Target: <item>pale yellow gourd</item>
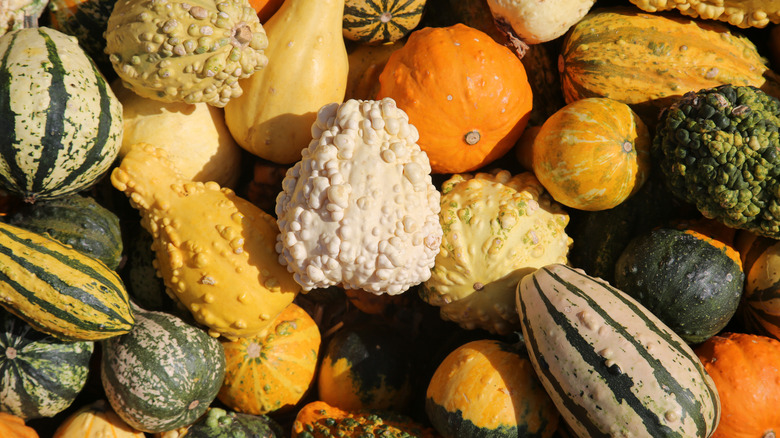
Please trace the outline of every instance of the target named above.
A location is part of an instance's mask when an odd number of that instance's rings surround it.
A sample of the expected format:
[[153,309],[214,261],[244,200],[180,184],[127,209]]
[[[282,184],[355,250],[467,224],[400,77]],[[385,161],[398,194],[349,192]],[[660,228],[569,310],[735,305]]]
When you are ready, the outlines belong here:
[[183,178],[199,182],[216,181],[221,187],[235,188],[240,176],[243,150],[232,137],[225,123],[223,109],[201,102],[193,104],[182,102],[164,102],[143,97],[124,87],[119,80],[115,80],[111,85],[123,108],[123,130],[122,145],[119,152],[120,158],[124,157],[132,146],[141,143],[148,143],[164,149],[167,155]]
[[264,26],[270,45],[264,50],[270,63],[262,70],[239,82],[245,94],[231,100],[225,107],[225,116],[228,128],[240,146],[256,156],[280,164],[291,164],[301,159],[301,150],[307,147],[311,139],[311,127],[320,108],[329,103],[340,103],[344,100],[349,64],[342,32],[344,0],[287,0]]
[[167,293],[191,312],[197,322],[207,327],[210,335],[234,338],[261,334],[284,308],[290,304],[301,289],[286,268],[279,263],[275,247],[279,229],[274,218],[227,188],[222,188],[215,182],[194,182],[181,177],[162,149],[146,144],[133,146],[111,174],[111,185],[128,195],[131,203],[141,214],[141,224],[153,237],[152,249],[156,252],[155,265],[165,284]]

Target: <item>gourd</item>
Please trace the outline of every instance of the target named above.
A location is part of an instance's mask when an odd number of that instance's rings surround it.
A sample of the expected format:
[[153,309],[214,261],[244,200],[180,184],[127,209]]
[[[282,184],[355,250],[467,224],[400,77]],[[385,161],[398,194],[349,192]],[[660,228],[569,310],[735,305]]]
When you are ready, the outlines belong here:
[[48,0],[18,0],[14,1],[9,1],[4,4],[4,8],[0,12],[0,36],[10,31],[26,27],[34,27],[33,24],[37,25],[37,21],[47,6]]
[[402,411],[408,407],[412,393],[411,380],[412,362],[405,342],[401,335],[391,329],[380,324],[351,326],[345,327],[336,332],[328,342],[323,354],[317,378],[318,399],[330,405],[347,411],[368,410],[383,410]]
[[751,27],[762,28],[767,26],[771,23],[780,23],[780,5],[776,2],[769,0],[740,0],[716,1],[708,0],[698,1],[670,2],[658,0],[631,0],[632,3],[644,11],[653,13],[663,11],[673,10],[687,16],[710,20],[718,20],[740,28],[747,28]]
[[777,298],[780,291],[780,269],[780,243],[774,239],[758,237],[753,245],[749,247],[750,251],[745,251],[742,255],[745,262],[745,285],[739,312],[746,329],[752,333],[780,340],[780,325],[776,322],[780,311]]
[[0,394],[0,411],[27,420],[54,416],[68,408],[85,386],[94,343],[90,341],[81,341],[69,342],[60,340],[33,329],[30,325],[4,309],[0,309],[0,376],[2,383]]
[[509,344],[503,341],[484,339],[469,342],[456,348],[440,364],[433,375],[427,388],[425,409],[430,422],[444,438],[469,437],[506,437],[533,436],[550,438],[558,427],[559,413],[536,375],[524,347]]
[[47,27],[17,29],[0,37],[0,102],[7,102],[0,109],[0,122],[5,128],[0,131],[0,186],[29,202],[60,197],[86,189],[104,175],[118,154],[122,133],[121,105],[101,74],[74,38]]
[[305,310],[296,304],[292,303],[275,318],[265,335],[222,341],[226,359],[226,376],[217,396],[220,401],[230,408],[240,412],[256,415],[289,411],[307,394],[313,383],[318,361],[321,338],[318,326]]
[[225,118],[230,132],[240,146],[258,157],[280,164],[291,164],[301,159],[301,152],[311,141],[311,128],[316,119],[318,110],[326,104],[343,102],[345,93],[348,71],[348,59],[342,31],[344,0],[286,0],[264,26],[270,41],[265,53],[273,61],[265,69],[240,82],[246,93],[225,107]]
[[142,432],[134,429],[127,425],[112,409],[106,400],[101,399],[84,406],[69,415],[56,429],[53,438],[144,438],[147,436]]
[[553,264],[539,269],[520,281],[517,294],[518,308],[522,315],[522,333],[533,366],[548,393],[566,422],[578,436],[620,436],[651,437],[667,436],[710,437],[717,426],[721,415],[720,402],[715,384],[691,348],[681,338],[649,311],[630,296],[600,279],[592,277],[580,270],[561,264]]
[[162,149],[145,144],[133,147],[111,173],[111,185],[128,195],[131,203],[141,214],[141,224],[152,236],[159,275],[163,278],[169,297],[187,307],[197,322],[207,326],[212,337],[222,335],[230,338],[260,334],[295,297],[300,287],[280,263],[274,247],[279,230],[273,217],[227,188],[223,188],[214,182],[201,183],[184,179],[179,175]]
[[651,160],[650,155],[651,135],[645,124],[629,106],[616,100],[605,98],[586,98],[569,103],[549,117],[542,125],[532,144],[531,163],[533,172],[555,201],[572,208],[591,211],[610,209],[620,204],[638,191],[644,183],[650,170]]
[[399,40],[408,35],[421,21],[426,0],[415,0],[400,2],[389,0],[346,0],[343,19],[343,34],[346,39],[366,44],[376,44],[391,43]]
[[26,425],[24,419],[15,415],[2,412],[0,412],[0,436],[7,438],[40,438],[36,430]]
[[439,436],[433,429],[424,426],[405,415],[387,411],[350,411],[341,409],[322,401],[312,401],[301,408],[294,419],[291,438],[325,438],[337,436],[347,438],[356,438],[368,436],[380,436],[390,438],[416,437],[421,438],[435,438]]
[[404,39],[390,43],[377,45],[361,44],[349,52],[348,57],[349,68],[345,93],[345,100],[353,99],[362,100],[370,100],[375,98],[379,89],[379,76],[384,68],[390,55],[405,44]]
[[22,205],[5,218],[7,223],[41,234],[45,234],[69,246],[103,262],[108,268],[116,270],[122,258],[123,244],[119,217],[111,211],[101,205],[92,197],[79,194],[72,194],[65,197]]
[[250,0],[250,4],[257,13],[259,19],[261,23],[265,24],[272,15],[276,13],[281,6],[285,0]]
[[721,331],[735,314],[741,298],[745,279],[738,253],[730,246],[683,225],[682,229],[661,227],[635,237],[629,243],[616,261],[614,286],[638,301],[687,342],[691,344],[699,343]]
[[420,295],[425,302],[440,308],[441,318],[455,322],[467,329],[481,329],[504,335],[520,329],[520,318],[515,307],[515,292],[518,281],[524,276],[545,265],[556,262],[567,263],[567,254],[572,241],[564,230],[570,218],[561,205],[554,201],[532,173],[528,172],[512,175],[509,171],[497,169],[490,173],[462,174],[454,175],[442,184],[440,223],[445,231],[430,278],[423,283]]
[[704,367],[713,380],[720,396],[722,408],[721,420],[712,438],[773,438],[780,432],[780,416],[777,410],[772,408],[779,402],[778,397],[777,383],[780,378],[776,364],[780,357],[780,341],[759,335],[727,332],[712,337],[694,349]]
[[752,40],[720,23],[693,19],[669,13],[644,13],[630,7],[595,8],[569,30],[564,38],[558,65],[565,99],[569,103],[586,97],[606,97],[631,105],[647,124],[653,124],[660,110],[668,106],[686,93],[725,84],[756,86],[769,94],[780,96],[780,85]]
[[380,86],[378,98],[390,97],[408,114],[410,122],[418,129],[420,147],[428,155],[433,173],[456,173],[473,171],[494,161],[510,150],[522,133],[527,123],[532,105],[532,92],[522,62],[506,47],[498,43],[485,33],[459,23],[452,26],[438,28],[428,27],[411,32],[405,46],[392,53],[379,78]]
[[181,102],[166,102],[145,98],[126,88],[117,80],[112,85],[116,95],[122,104],[123,112],[123,137],[119,155],[120,160],[126,155],[130,148],[139,143],[146,143],[164,149],[182,177],[201,182],[215,181],[223,187],[235,188],[240,175],[242,154],[242,150],[231,136],[224,120],[224,110],[203,102],[192,104]]
[[105,50],[115,71],[125,86],[141,96],[166,102],[206,103],[222,108],[231,99],[243,93],[239,80],[262,70],[269,61],[264,51],[268,44],[268,39],[256,13],[246,0],[183,0],[117,0],[109,17],[104,35],[106,40]]
[[107,27],[108,19],[117,0],[48,0],[48,16],[51,27],[68,35],[75,36],[81,46],[88,55],[96,64],[103,75],[112,80],[116,75],[107,55],[104,51],[106,41],[103,34]]
[[127,292],[119,276],[102,262],[47,236],[5,223],[0,221],[0,298],[2,306],[38,330],[64,340],[99,340],[117,336],[128,332],[135,324]]
[[596,0],[564,0],[544,1],[540,2],[531,0],[486,0],[494,18],[501,28],[528,45],[538,44],[554,40],[563,35],[574,25],[584,17],[594,4]]
[[169,313],[142,310],[135,307],[137,324],[129,333],[106,340],[102,345],[102,354],[100,364],[100,379],[111,407],[129,426],[140,431],[153,433],[174,429],[191,424],[204,414],[215,398],[225,376],[225,356],[221,343],[201,329],[186,323],[181,319]]
[[210,407],[205,414],[192,424],[172,431],[159,434],[159,438],[238,438],[242,437],[253,438],[284,438],[286,435],[280,424],[270,417],[263,415],[254,415],[230,411],[216,407]]

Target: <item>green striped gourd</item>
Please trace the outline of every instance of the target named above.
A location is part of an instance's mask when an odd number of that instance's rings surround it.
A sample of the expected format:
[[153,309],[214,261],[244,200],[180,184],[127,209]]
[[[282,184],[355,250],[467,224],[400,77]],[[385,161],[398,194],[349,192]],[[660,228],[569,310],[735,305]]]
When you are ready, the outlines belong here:
[[126,333],[132,328],[134,321],[127,292],[118,274],[100,261],[47,236],[5,223],[0,222],[0,304],[38,330],[64,340],[98,340]]
[[93,62],[78,45],[76,38],[50,28],[40,27],[12,31],[0,37],[0,186],[31,202],[40,199],[52,199],[82,190],[94,184],[108,169],[118,155],[122,134],[122,111],[120,103]]
[[76,37],[80,45],[109,80],[116,75],[106,53],[103,51],[106,41],[103,35],[107,27],[107,21],[117,0],[48,0],[48,8],[51,27],[64,33]]
[[405,1],[385,0],[346,0],[344,10],[342,30],[345,38],[367,44],[378,44],[394,42],[406,36],[420,23],[427,0],[409,0]]
[[204,330],[184,322],[181,318],[165,312],[147,311],[135,307],[137,323],[129,333],[103,341],[101,362],[101,380],[108,400],[115,412],[129,425],[137,430],[152,433],[168,431],[192,424],[203,415],[214,400],[224,380],[226,363],[223,347],[217,339],[208,335]]
[[588,276],[584,271],[561,264],[553,264],[541,268],[521,280],[518,286],[517,301],[524,339],[537,374],[565,420],[580,437],[710,437],[720,420],[720,400],[714,383],[691,348],[677,335],[634,299],[600,279]]
[[0,411],[16,415],[27,420],[37,418],[54,416],[69,407],[86,384],[90,360],[95,344],[89,341],[66,342],[52,337],[34,329],[28,324],[0,307],[0,380]]

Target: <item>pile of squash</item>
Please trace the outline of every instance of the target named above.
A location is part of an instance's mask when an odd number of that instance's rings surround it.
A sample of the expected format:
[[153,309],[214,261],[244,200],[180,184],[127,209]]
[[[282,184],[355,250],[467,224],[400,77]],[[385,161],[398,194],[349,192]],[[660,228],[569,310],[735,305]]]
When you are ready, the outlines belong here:
[[[780,100],[780,12],[777,0],[665,2],[622,0],[17,0],[0,6],[0,438],[556,437],[775,437],[780,431],[780,372],[780,236],[732,226],[689,201],[703,192],[676,195],[658,162],[659,133],[669,111],[702,90],[746,90]],[[780,147],[780,110],[744,141],[771,161]],[[779,172],[750,169],[761,181]],[[775,221],[768,206],[761,220]]]

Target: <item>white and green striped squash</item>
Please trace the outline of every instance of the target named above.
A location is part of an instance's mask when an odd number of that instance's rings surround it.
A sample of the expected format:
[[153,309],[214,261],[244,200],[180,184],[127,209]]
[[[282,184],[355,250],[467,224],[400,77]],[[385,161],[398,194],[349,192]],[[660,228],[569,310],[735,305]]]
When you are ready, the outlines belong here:
[[45,417],[51,417],[63,411],[71,405],[86,384],[90,360],[94,347],[94,342],[88,341],[66,342],[35,330],[28,324],[0,307],[0,411],[18,416],[26,420]]
[[135,306],[137,323],[130,333],[102,341],[101,380],[108,400],[115,412],[129,425],[137,430],[152,433],[164,432],[192,424],[203,415],[214,400],[224,380],[226,369],[226,361],[222,344],[203,330],[187,323],[175,315],[163,312],[143,310]]
[[342,29],[344,37],[350,40],[368,44],[390,43],[401,39],[410,33],[421,21],[426,0],[346,0],[345,3]]
[[40,199],[53,199],[88,188],[104,175],[119,153],[122,134],[122,111],[121,104],[92,60],[87,56],[74,37],[47,27],[17,29],[0,37],[0,187],[31,202]]
[[134,317],[127,292],[118,274],[102,262],[50,237],[0,221],[0,304],[38,330],[64,340],[99,340],[127,333],[134,326]]
[[672,437],[711,437],[720,419],[720,400],[713,381],[687,343],[634,299],[600,279],[587,275],[584,271],[561,264],[552,264],[541,268],[521,280],[518,285],[517,302],[525,343],[537,374],[565,420],[578,436],[646,437],[651,438]]

